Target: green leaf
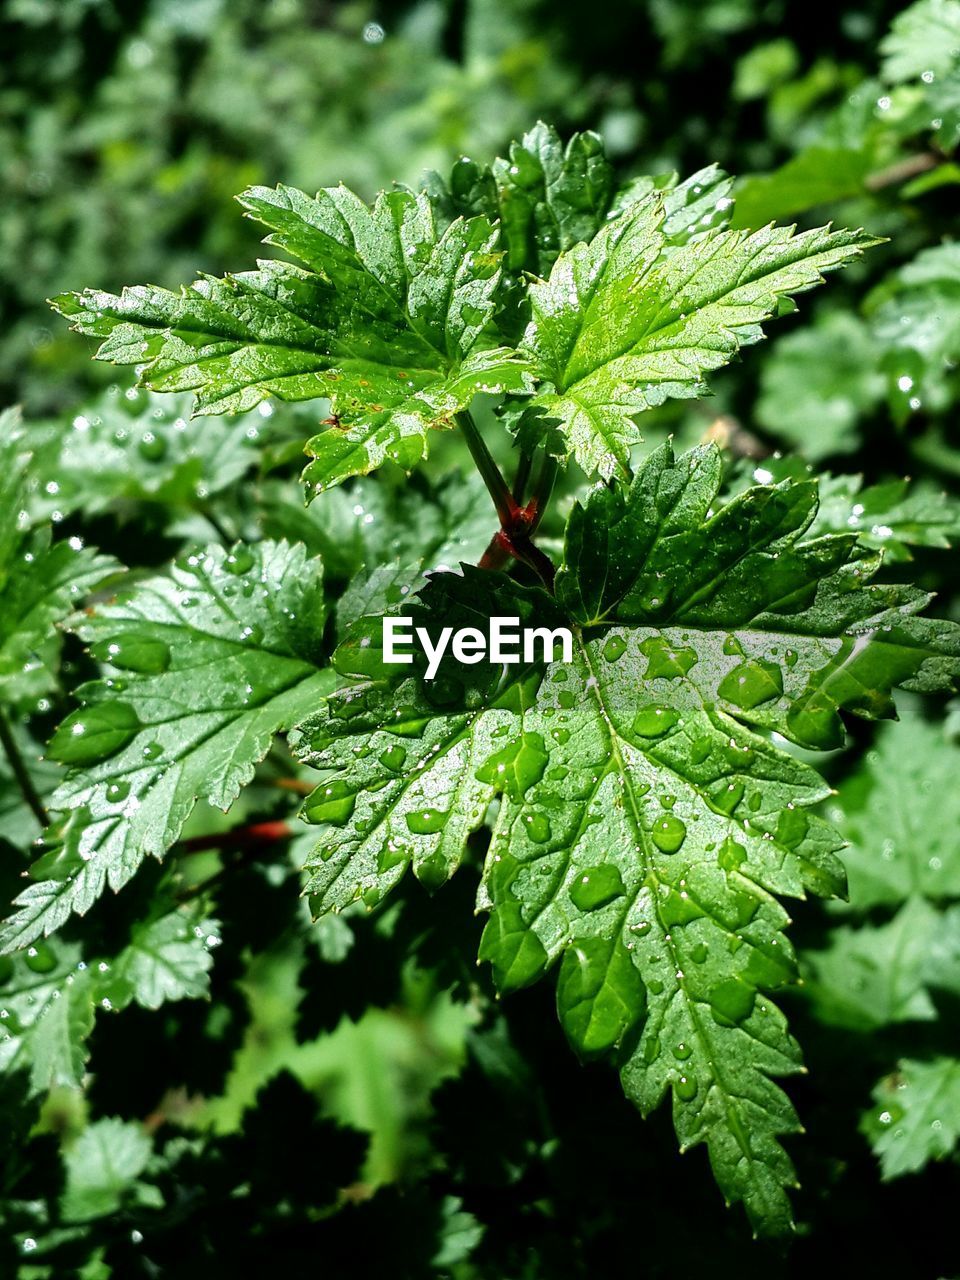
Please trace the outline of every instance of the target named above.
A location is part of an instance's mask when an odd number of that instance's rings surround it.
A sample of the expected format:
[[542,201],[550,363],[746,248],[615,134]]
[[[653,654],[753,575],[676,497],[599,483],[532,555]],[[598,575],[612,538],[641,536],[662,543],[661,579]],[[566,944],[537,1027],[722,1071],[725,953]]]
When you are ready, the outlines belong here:
[[87,1125],[65,1155],[66,1186],[61,1203],[62,1217],[69,1222],[84,1222],[114,1214],[134,1189],[138,1176],[143,1172],[152,1153],[152,1141],[142,1126],[114,1117],[108,1117]]
[[756,419],[776,440],[784,442],[812,461],[853,450],[858,445],[857,420],[874,408],[883,398],[886,381],[878,363],[876,347],[868,327],[855,317],[842,312],[826,312],[818,322],[778,340],[760,369],[760,395],[756,405]]
[[209,972],[213,963],[211,952],[220,942],[217,922],[198,917],[198,911],[185,907],[133,925],[129,943],[109,967],[109,976],[102,979],[100,985],[111,1005],[116,1008],[123,1008],[132,1001],[147,1009],[158,1009],[164,1002],[206,996],[209,990]]
[[561,420],[571,453],[585,471],[608,476],[626,471],[631,446],[641,439],[634,417],[670,397],[687,398],[705,394],[704,376],[732,360],[742,345],[759,340],[761,322],[775,315],[783,299],[821,283],[823,272],[837,268],[874,241],[860,232],[832,232],[822,229],[794,234],[793,229],[769,227],[751,234],[725,229],[665,256],[664,202],[653,195],[630,206],[621,217],[607,224],[589,245],[578,246],[558,259],[548,281],[531,285],[533,318],[523,341],[538,376],[554,388],[540,391],[533,403]]
[[[327,698],[322,710],[290,735],[291,745],[300,758],[318,768],[335,771],[304,803],[303,818],[330,828],[309,862],[307,888],[315,914],[341,909],[362,896],[369,906],[385,896],[411,864],[417,877],[432,889],[443,883],[460,863],[468,836],[479,827],[496,792],[495,779],[480,767],[495,757],[498,745],[510,731],[521,705],[522,689],[511,682],[498,694],[491,668],[460,668],[427,686],[415,677],[398,682],[392,677],[398,668],[384,666],[380,652],[382,633],[378,618],[359,618],[336,653],[336,667],[346,675],[372,673],[375,678],[365,685],[349,686]],[[446,586],[444,625],[470,625],[484,621],[485,595],[471,575],[440,575]],[[522,596],[518,603],[511,592],[508,608],[521,607],[530,619],[537,595]],[[418,625],[434,626],[435,618],[415,605],[413,611]]]
[[957,386],[955,366],[960,356],[960,245],[945,243],[924,250],[902,268],[890,274],[868,300],[867,308],[873,336],[888,383],[888,398],[895,417],[902,423],[913,413],[944,410],[954,402]]
[[44,1092],[57,1085],[80,1086],[88,1056],[87,1042],[97,1011],[120,1011],[133,1002],[152,1010],[165,1002],[208,995],[211,952],[219,942],[217,922],[204,918],[204,903],[199,899],[172,908],[165,899],[159,902],[149,920],[131,922],[129,941],[116,955],[101,959],[87,958],[79,946],[59,939],[40,940],[0,961],[0,1072],[28,1071],[32,1092]]
[[911,485],[905,478],[863,487],[863,477],[854,475],[834,476],[827,474],[819,478],[821,500],[816,525],[816,532],[856,531],[862,544],[884,551],[886,562],[911,560],[910,547],[948,548],[960,535],[960,502],[952,496],[922,484]]
[[735,203],[730,196],[734,180],[715,164],[699,169],[681,182],[675,172],[665,180],[642,177],[635,179],[619,192],[611,209],[611,214],[621,213],[640,200],[656,195],[662,200],[664,214],[662,229],[665,240],[663,251],[666,255],[692,242],[708,238],[720,228],[729,224]]
[[437,212],[448,220],[480,214],[500,223],[505,252],[505,267],[514,283],[522,273],[545,276],[558,255],[577,243],[591,240],[605,221],[614,195],[614,169],[604,152],[602,139],[594,132],[574,133],[565,145],[555,128],[540,121],[489,167],[464,157],[454,165],[448,182],[435,172],[427,174],[426,190]]
[[265,482],[261,492],[261,519],[266,536],[304,542],[311,553],[321,555],[327,579],[349,579],[371,567],[393,562],[408,566],[422,562],[426,569],[452,568],[462,560],[477,561],[488,543],[497,524],[488,493],[477,472],[454,472],[432,485],[421,471],[397,484],[385,484],[385,477],[362,478],[327,493],[322,500],[305,507],[285,482]]
[[892,919],[884,925],[842,926],[832,931],[827,948],[804,953],[807,992],[819,1019],[827,1024],[864,1032],[905,1021],[932,1021],[937,1017],[930,988],[940,988],[960,994],[960,905],[941,912],[920,897],[911,897]]
[[851,906],[860,912],[903,902],[914,892],[934,901],[960,897],[960,850],[954,835],[960,825],[960,800],[955,783],[960,767],[960,749],[946,738],[942,727],[928,722],[915,710],[901,712],[901,723],[884,727],[859,768],[842,782],[828,814],[849,844],[844,854],[849,880]]
[[55,628],[79,608],[84,598],[120,569],[116,561],[84,547],[79,538],[53,542],[49,527],[30,532],[27,510],[27,464],[23,457],[19,416],[8,411],[0,416],[0,633],[0,696],[6,701],[37,697],[55,687],[61,641]]
[[864,476],[855,474],[814,473],[813,467],[796,455],[773,455],[758,462],[740,464],[727,484],[731,492],[740,491],[751,483],[770,484],[815,477],[819,491],[819,504],[816,515],[808,530],[808,534],[845,533],[855,532],[862,546],[884,551],[884,563],[910,561],[912,547],[948,548],[960,533],[960,502],[951,495],[922,482],[914,483],[902,478],[864,486]]
[[330,697],[323,712],[294,736],[301,758],[334,771],[305,805],[305,817],[328,827],[311,867],[315,910],[338,909],[358,897],[377,902],[410,865],[431,888],[451,874],[493,794],[501,796],[479,902],[491,913],[481,948],[504,992],[531,982],[558,962],[558,1013],[581,1056],[614,1055],[629,1095],[646,1113],[669,1093],[682,1146],[705,1142],[724,1195],[743,1201],[758,1230],[781,1231],[790,1219],[783,1189],[794,1177],[777,1137],[799,1127],[792,1106],[771,1079],[799,1069],[799,1052],[768,992],[795,981],[795,964],[777,894],[836,893],[844,887],[837,834],[810,811],[829,791],[815,770],[775,746],[771,732],[817,749],[843,742],[841,711],[888,715],[893,685],[944,687],[958,672],[960,628],[915,617],[925,598],[903,588],[869,583],[878,561],[848,534],[806,539],[816,508],[816,485],[805,482],[753,489],[716,510],[722,463],[715,449],[699,449],[677,460],[666,446],[652,455],[629,489],[598,486],[570,515],[556,598],[474,570],[436,576],[407,613],[435,635],[440,626],[485,625],[491,616],[517,616],[523,625],[575,627],[574,662],[517,667],[443,665],[433,682],[386,666],[378,651],[381,619],[360,619],[334,658],[341,672],[362,680]]
[[960,1061],[950,1057],[936,1057],[928,1061],[906,1059],[900,1063],[896,1071],[879,1082],[873,1092],[875,1107],[865,1115],[861,1126],[881,1164],[884,1179],[891,1179],[920,1169],[931,1160],[941,1159],[953,1153],[960,1138]]
[[755,175],[745,178],[737,188],[734,226],[754,229],[768,222],[797,216],[819,206],[854,198],[862,194],[873,156],[866,148],[813,146],[802,151],[772,173]]
[[49,943],[40,941],[4,962],[5,977],[0,988],[0,1071],[28,1070],[32,1092],[43,1092],[57,1085],[79,1085],[87,1057],[86,1040],[93,1027],[96,975],[82,960],[78,945],[57,940]]
[[269,749],[274,735],[307,714],[333,685],[332,673],[321,670],[324,609],[319,561],[308,561],[303,548],[264,542],[255,547],[236,546],[230,554],[218,546],[185,558],[167,575],[142,582],[114,604],[96,607],[74,629],[112,673],[77,690],[82,706],[62,723],[50,744],[49,755],[74,767],[50,800],[51,811],[73,815],[63,831],[51,835],[64,854],[61,878],[44,879],[23,891],[1,937],[8,951],[55,929],[73,912],[84,913],[107,888],[121,889],[147,856],[161,857],[176,840],[198,798],[226,810]]
[[526,271],[544,277],[560,253],[593,238],[603,224],[613,196],[614,173],[599,136],[593,132],[575,133],[565,147],[554,128],[540,122],[519,141],[511,144],[507,158],[497,159],[492,167],[496,187],[508,268],[515,273]]
[[894,18],[890,31],[881,42],[880,48],[884,56],[882,71],[885,79],[894,83],[918,79],[926,72],[941,76],[953,69],[956,61],[956,50],[960,43],[960,4],[955,0],[920,0]]
[[281,261],[261,261],[257,270],[218,279],[206,276],[176,293],[150,286],[125,289],[120,297],[94,290],[59,296],[53,305],[82,332],[104,339],[96,356],[115,363],[142,365],[142,385],[161,391],[194,390],[198,412],[219,414],[246,411],[272,395],[285,400],[329,399],[338,423],[313,438],[308,449],[315,459],[306,472],[314,494],[350,476],[370,471],[389,458],[408,469],[426,456],[428,429],[452,426],[452,416],[480,391],[528,390],[529,378],[515,353],[505,348],[486,349],[477,344],[492,315],[500,268],[497,230],[484,218],[458,219],[438,235],[428,198],[399,191],[380,195],[371,208],[343,187],[322,190],[315,198],[289,187],[252,188],[240,198],[249,216],[272,229],[268,240],[306,263],[306,270]]
[[197,508],[205,498],[230,488],[259,462],[259,450],[265,447],[273,433],[270,417],[240,425],[228,418],[209,417],[201,423],[189,423],[191,398],[187,395],[159,397],[129,387],[125,392],[113,388],[72,416],[68,430],[60,420],[23,423],[20,443],[34,453],[25,506],[32,520],[59,519],[80,511],[89,516],[112,508],[124,512],[131,503],[149,503],[174,508]]

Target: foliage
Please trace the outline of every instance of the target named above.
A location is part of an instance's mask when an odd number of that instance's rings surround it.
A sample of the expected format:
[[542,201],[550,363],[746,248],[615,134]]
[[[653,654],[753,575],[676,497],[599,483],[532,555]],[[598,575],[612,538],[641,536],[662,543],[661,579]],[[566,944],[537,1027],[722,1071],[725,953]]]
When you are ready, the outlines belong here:
[[[0,373],[21,408],[0,415],[0,844],[5,870],[0,965],[0,1109],[11,1140],[0,1154],[0,1271],[26,1280],[317,1271],[456,1277],[585,1277],[638,1266],[638,1207],[649,1271],[685,1269],[758,1276],[839,1265],[934,1277],[957,1270],[946,1199],[957,1191],[960,946],[956,718],[942,707],[960,668],[956,578],[958,258],[951,236],[959,134],[958,0],[824,15],[744,3],[611,6],[588,25],[566,2],[348,5],[13,0],[0,19],[13,66],[1,89],[12,214],[0,248],[8,322]],[[502,663],[387,664],[382,620],[406,616],[432,638],[500,616],[572,632],[572,655]],[[875,1230],[880,1215],[914,1224],[908,1239]],[[43,296],[92,344],[40,312]],[[255,262],[254,222],[271,254]]]

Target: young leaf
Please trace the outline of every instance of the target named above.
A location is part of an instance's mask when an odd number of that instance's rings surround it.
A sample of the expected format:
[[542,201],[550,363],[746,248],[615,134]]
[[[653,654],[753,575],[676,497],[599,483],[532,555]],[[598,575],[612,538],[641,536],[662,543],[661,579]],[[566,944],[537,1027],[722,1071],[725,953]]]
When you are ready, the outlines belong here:
[[799,1068],[798,1049],[767,992],[795,980],[794,958],[782,930],[788,919],[773,894],[836,893],[844,886],[836,833],[808,810],[828,793],[817,773],[773,744],[770,732],[817,749],[843,742],[842,712],[889,714],[893,686],[944,687],[960,670],[960,628],[915,617],[925,598],[907,589],[869,583],[878,562],[849,535],[805,538],[816,508],[816,485],[802,482],[750,490],[714,512],[722,470],[717,452],[703,448],[676,460],[667,446],[652,455],[629,489],[599,486],[570,516],[555,603],[546,595],[476,571],[434,577],[412,614],[430,628],[507,615],[553,627],[563,618],[575,628],[574,662],[500,671],[449,663],[434,682],[392,678],[376,653],[380,619],[361,620],[336,655],[341,672],[369,679],[337,694],[295,740],[305,760],[339,770],[306,805],[307,818],[337,827],[319,849],[313,885],[317,910],[335,909],[362,895],[376,901],[410,864],[432,886],[451,873],[492,792],[501,793],[480,903],[491,912],[481,949],[503,991],[526,985],[559,960],[558,1009],[568,1036],[583,1057],[614,1053],[621,1065],[625,1090],[647,1112],[670,1091],[682,1145],[706,1142],[724,1195],[743,1201],[759,1230],[782,1230],[790,1219],[784,1189],[794,1175],[777,1138],[798,1128],[791,1105],[771,1079]]
[[822,273],[839,267],[875,241],[861,232],[818,230],[796,233],[792,229],[769,227],[753,233],[725,229],[664,256],[664,202],[653,195],[628,208],[623,216],[607,224],[589,245],[578,246],[558,259],[548,280],[530,286],[533,318],[523,341],[537,376],[553,386],[540,392],[533,403],[561,420],[570,450],[585,472],[626,473],[630,447],[641,439],[634,417],[670,397],[691,397],[705,394],[704,376],[732,360],[741,346],[761,338],[760,323],[774,316],[783,299],[821,283]]
[[553,127],[540,122],[519,141],[511,144],[508,156],[486,166],[464,157],[454,167],[448,184],[438,173],[427,174],[426,189],[438,215],[448,220],[480,214],[500,223],[505,259],[498,324],[512,340],[519,337],[529,318],[524,276],[546,276],[558,255],[577,243],[591,240],[609,216],[614,189],[614,172],[597,133],[575,133],[566,145]]
[[343,187],[320,191],[315,198],[284,186],[252,189],[239,198],[250,216],[272,229],[268,240],[306,263],[306,270],[281,261],[261,261],[257,270],[219,279],[205,277],[176,293],[150,286],[125,289],[120,297],[94,290],[59,296],[53,305],[82,332],[104,339],[96,356],[115,363],[143,365],[142,384],[159,391],[195,390],[198,413],[227,413],[248,410],[271,395],[288,401],[328,397],[338,422],[310,441],[308,477],[314,493],[353,475],[367,473],[389,458],[408,469],[427,454],[427,430],[452,425],[452,416],[480,391],[521,391],[530,387],[522,360],[505,348],[487,349],[477,343],[492,314],[500,264],[496,230],[484,217],[456,221],[438,235],[428,198],[399,191],[380,195],[371,208]]
[[545,277],[559,253],[568,250],[578,243],[590,241],[603,224],[613,196],[614,174],[598,134],[587,132],[575,134],[565,146],[554,128],[540,122],[519,141],[511,144],[507,158],[496,159],[492,168],[497,187],[499,213],[503,231],[507,267],[515,273],[524,271]]
[[230,554],[218,547],[189,556],[166,576],[144,581],[116,603],[98,607],[73,628],[114,674],[77,690],[83,706],[62,723],[50,744],[49,755],[72,768],[50,800],[50,810],[72,817],[50,840],[59,852],[56,877],[41,880],[23,892],[0,937],[4,949],[21,947],[58,927],[73,912],[84,913],[108,886],[118,891],[147,856],[163,857],[199,798],[226,810],[267,752],[274,735],[306,715],[333,686],[332,672],[320,670],[324,613],[319,561],[307,561],[303,548],[265,542],[249,549],[239,544]]

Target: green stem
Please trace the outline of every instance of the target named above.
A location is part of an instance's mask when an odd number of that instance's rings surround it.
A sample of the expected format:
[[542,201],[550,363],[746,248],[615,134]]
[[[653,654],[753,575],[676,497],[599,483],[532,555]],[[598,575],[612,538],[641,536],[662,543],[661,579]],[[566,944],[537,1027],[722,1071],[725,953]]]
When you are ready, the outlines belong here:
[[532,454],[522,450],[515,478],[512,493],[514,500],[517,504],[522,505],[532,467]]
[[465,410],[456,414],[456,419],[479,472],[493,500],[501,525],[507,528],[515,518],[518,508],[502,474],[487,447],[469,411]]
[[543,457],[531,500],[530,505],[533,511],[533,520],[529,530],[531,535],[535,532],[542,520],[550,500],[558,471],[558,460],[545,452]]
[[49,818],[41,798],[35,787],[24,760],[14,737],[11,725],[5,710],[0,706],[0,741],[24,800],[43,829],[49,825]]

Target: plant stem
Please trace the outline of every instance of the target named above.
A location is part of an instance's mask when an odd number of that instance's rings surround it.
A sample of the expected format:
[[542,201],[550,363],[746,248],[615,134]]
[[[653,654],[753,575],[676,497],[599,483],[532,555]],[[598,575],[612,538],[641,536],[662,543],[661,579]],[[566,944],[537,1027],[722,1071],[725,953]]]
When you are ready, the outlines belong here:
[[539,472],[528,508],[532,513],[532,521],[528,533],[533,534],[541,522],[551,497],[558,470],[558,460],[545,452],[543,456]]
[[532,467],[532,454],[522,450],[512,492],[514,500],[517,504],[522,505]]
[[518,505],[510,491],[503,476],[488,449],[469,411],[464,410],[456,414],[456,419],[479,472],[492,498],[502,526],[508,527],[517,515]]
[[0,706],[0,741],[24,800],[43,829],[49,825],[49,817],[41,798],[35,787],[24,760],[14,737],[11,725],[5,710]]

